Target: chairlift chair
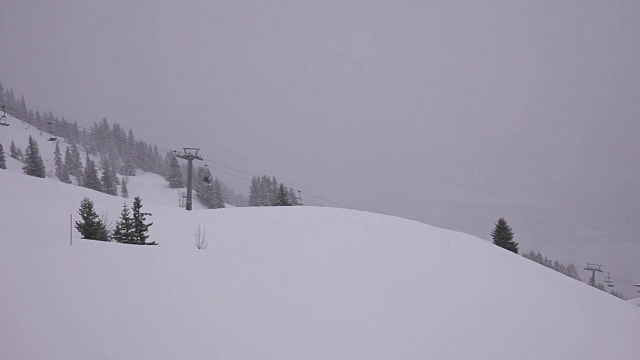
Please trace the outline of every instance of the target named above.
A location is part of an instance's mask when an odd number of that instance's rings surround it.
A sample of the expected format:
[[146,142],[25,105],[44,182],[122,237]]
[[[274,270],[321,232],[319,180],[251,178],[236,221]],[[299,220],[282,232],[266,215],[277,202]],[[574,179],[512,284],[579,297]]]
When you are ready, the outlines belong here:
[[611,280],[610,274],[608,273],[607,272],[607,277],[606,277],[604,282],[606,283],[608,287],[614,287],[614,285],[612,281]]
[[50,122],[48,122],[49,128],[49,138],[46,140],[51,141],[56,141],[57,139],[56,135],[55,137],[55,132],[53,131],[51,127],[52,123]]
[[3,114],[0,117],[0,125],[3,126],[9,126],[9,122],[8,124],[7,119],[5,111],[5,107],[3,104],[2,109]]
[[[210,184],[212,180],[211,177],[212,176],[205,176],[203,179],[203,181],[209,184]],[[208,165],[206,164],[204,165],[205,169],[208,169]]]

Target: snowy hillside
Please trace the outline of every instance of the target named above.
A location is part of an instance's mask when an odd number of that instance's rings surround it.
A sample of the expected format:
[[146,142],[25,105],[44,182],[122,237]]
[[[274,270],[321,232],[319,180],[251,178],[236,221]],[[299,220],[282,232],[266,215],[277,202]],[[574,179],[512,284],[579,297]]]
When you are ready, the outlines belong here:
[[[0,359],[429,359],[637,359],[640,352],[640,312],[637,307],[473,237],[398,218],[340,209],[301,207],[241,208],[187,212],[176,207],[144,200],[144,210],[152,213],[151,239],[162,246],[145,247],[81,240],[74,229],[74,245],[69,246],[69,214],[75,214],[84,195],[94,200],[98,212],[106,212],[115,220],[124,199],[47,179],[29,177],[10,171],[0,171],[0,274]],[[205,227],[212,243],[206,251],[193,248],[193,232],[198,223]]]
[[[9,157],[9,148],[12,141],[24,152],[27,146],[29,135],[36,140],[47,171],[47,178],[57,179],[55,175],[54,153],[56,142],[60,149],[63,155],[69,146],[63,138],[58,138],[57,142],[48,141],[49,134],[41,131],[30,125],[7,114],[8,122],[12,125],[0,128],[0,142],[4,148],[8,171],[22,173],[22,162]],[[136,176],[129,177],[128,184],[128,189],[130,197],[140,196],[157,204],[179,207],[179,191],[185,192],[184,188],[180,190],[169,188],[167,182],[162,176],[152,173],[146,173],[138,168]],[[199,210],[207,209],[195,196],[193,202],[193,210]],[[80,146],[81,157],[84,161],[86,155]],[[100,161],[94,156],[89,156],[95,161]],[[77,183],[75,177],[72,182]]]

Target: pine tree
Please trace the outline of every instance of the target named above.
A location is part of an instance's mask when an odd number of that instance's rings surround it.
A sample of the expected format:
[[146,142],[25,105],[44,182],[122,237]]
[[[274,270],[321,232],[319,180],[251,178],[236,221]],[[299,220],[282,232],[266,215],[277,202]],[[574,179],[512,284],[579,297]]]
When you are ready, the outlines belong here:
[[95,164],[95,162],[90,159],[88,155],[86,155],[85,167],[84,172],[82,179],[82,186],[91,189],[98,191],[102,191],[102,185],[98,177],[98,173]]
[[292,206],[296,206],[300,205],[298,201],[298,199],[293,188],[291,187],[289,188],[288,197],[290,199],[288,199]]
[[222,195],[221,185],[219,180],[216,178],[213,182],[213,196],[211,206],[214,209],[225,208],[225,204]]
[[171,172],[167,179],[169,183],[169,187],[172,188],[180,188],[184,187],[184,185],[182,175],[179,164],[176,158],[174,156],[171,162]]
[[251,184],[249,191],[249,195],[248,206],[260,206],[259,195],[260,191],[259,180],[257,177],[252,177]]
[[21,157],[18,151],[19,150],[15,144],[13,140],[10,145],[10,157],[22,161]]
[[55,145],[54,156],[55,172],[57,178],[61,181],[63,181],[62,176],[62,172],[64,165],[62,158],[62,155],[59,146],[58,142],[57,141]]
[[65,164],[67,164],[70,174],[76,177],[77,183],[81,186],[84,173],[84,171],[78,148],[74,142],[71,145],[70,162],[66,158],[66,153],[65,156]]
[[148,228],[154,223],[145,223],[146,219],[146,216],[152,216],[148,213],[141,212],[142,204],[140,197],[135,197],[132,208],[133,222],[133,231],[132,242],[137,244],[144,245],[152,245],[156,244],[155,242],[151,243],[145,243],[148,238]]
[[499,218],[496,224],[494,229],[491,234],[494,244],[501,247],[518,254],[518,243],[513,240],[513,236],[514,234],[510,226],[509,226],[504,218]]
[[112,176],[112,172],[109,163],[110,162],[103,158],[102,165],[102,173],[101,177],[102,185],[102,192],[112,195],[117,196],[117,186],[115,180]]
[[72,175],[76,176],[76,175],[73,169],[73,160],[71,154],[70,147],[68,146],[65,151],[64,162],[64,168],[68,176]]
[[75,226],[84,239],[88,239],[108,241],[109,235],[105,224],[100,219],[95,211],[93,201],[85,197],[81,202],[79,211],[78,212],[81,218],[81,221],[76,221]]
[[277,199],[275,205],[278,206],[291,206],[291,204],[288,199],[289,195],[284,186],[285,185],[281,183],[279,186]]
[[6,164],[6,160],[4,150],[2,145],[0,142],[0,169],[7,169]]
[[36,140],[29,135],[28,146],[25,152],[25,163],[22,169],[24,174],[37,177],[44,178],[45,176],[45,167],[42,159],[40,155],[38,146]]
[[123,177],[121,181],[121,196],[124,198],[128,198],[129,194],[128,193],[128,188],[127,184],[128,180],[126,177]]
[[132,161],[131,156],[127,155],[128,156],[125,156],[123,165],[121,168],[120,172],[122,175],[129,176],[136,176],[136,171]]
[[66,164],[63,164],[61,171],[60,177],[60,181],[64,183],[70,184],[72,183]]
[[112,233],[112,240],[122,243],[134,243],[134,226],[133,219],[130,215],[129,209],[125,203],[121,212],[120,220],[116,224],[113,232]]

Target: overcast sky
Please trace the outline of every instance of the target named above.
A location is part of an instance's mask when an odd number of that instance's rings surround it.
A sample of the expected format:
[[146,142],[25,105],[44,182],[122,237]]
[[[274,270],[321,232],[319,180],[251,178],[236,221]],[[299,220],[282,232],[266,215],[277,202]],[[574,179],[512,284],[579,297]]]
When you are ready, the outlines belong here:
[[[498,216],[507,217],[524,250],[539,250],[568,262],[600,262],[628,276],[639,276],[640,175],[639,156],[640,112],[640,1],[587,0],[485,1],[302,1],[286,0],[236,1],[47,1],[3,0],[0,12],[0,83],[25,96],[33,109],[48,110],[86,127],[104,117],[132,128],[138,136],[165,148],[200,147],[205,157],[256,174],[270,173],[294,187],[366,210],[397,215],[487,238]],[[599,247],[619,246],[619,257],[605,256]],[[224,181],[247,190],[249,186],[222,174],[216,174]]]

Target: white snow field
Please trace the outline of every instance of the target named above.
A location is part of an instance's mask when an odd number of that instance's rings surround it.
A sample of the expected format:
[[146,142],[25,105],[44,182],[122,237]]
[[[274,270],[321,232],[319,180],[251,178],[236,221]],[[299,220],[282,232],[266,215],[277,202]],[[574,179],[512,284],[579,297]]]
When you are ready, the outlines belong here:
[[[133,246],[80,239],[74,229],[74,245],[69,245],[69,214],[75,214],[84,195],[94,200],[98,212],[108,212],[112,220],[118,216],[123,199],[47,179],[34,178],[9,171],[0,171],[0,359],[370,359],[639,359],[640,351],[640,310],[633,305],[515,255],[478,238],[399,218],[349,210],[311,207],[222,209],[191,212],[143,198],[144,210],[152,213],[151,238],[162,246]],[[194,248],[193,233],[198,223],[205,227],[211,240],[206,251]]]
[[[53,176],[53,143],[33,128],[10,117],[11,126],[0,129],[0,141],[6,150],[8,170],[0,170],[0,359],[306,359],[626,359],[640,359],[640,308],[473,237],[394,217],[340,209],[310,207],[206,209],[195,201],[193,213],[177,207],[177,190],[169,188],[159,175],[140,172],[129,180],[129,194],[142,196],[144,211],[152,213],[151,239],[162,246],[132,246],[81,239],[68,221],[71,213],[76,221],[80,200],[86,196],[94,200],[97,211],[115,222],[125,199],[62,183],[51,177],[43,179],[21,175],[21,163],[8,157],[11,139],[24,151],[28,134],[37,138],[49,175]],[[205,228],[211,243],[205,251],[195,249],[193,232],[198,224]],[[65,141],[58,140],[64,153]]]

